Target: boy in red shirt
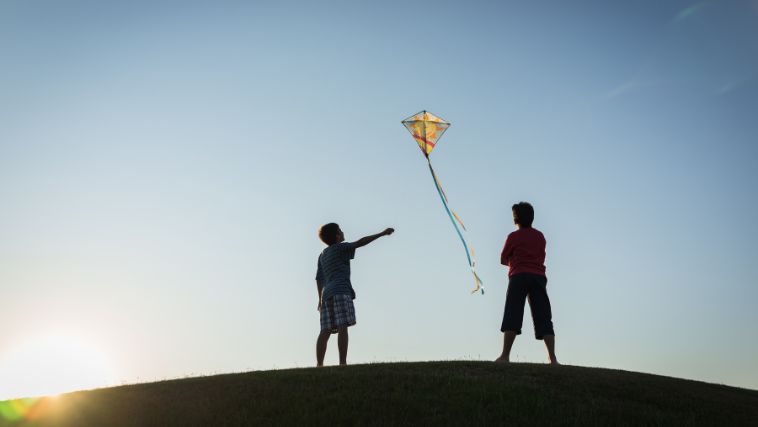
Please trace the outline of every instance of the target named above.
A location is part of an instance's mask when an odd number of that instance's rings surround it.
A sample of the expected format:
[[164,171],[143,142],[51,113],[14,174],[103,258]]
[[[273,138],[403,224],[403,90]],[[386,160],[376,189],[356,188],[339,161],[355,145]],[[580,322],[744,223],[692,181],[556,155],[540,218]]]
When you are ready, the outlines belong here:
[[546,290],[547,279],[544,265],[546,241],[543,234],[539,230],[532,228],[534,213],[533,207],[527,201],[512,205],[513,219],[517,229],[508,235],[501,257],[501,264],[509,267],[509,281],[501,330],[504,334],[504,343],[502,353],[495,362],[509,362],[510,351],[517,335],[521,334],[525,301],[528,297],[536,338],[545,342],[551,364],[558,364],[554,349],[554,334],[550,302]]

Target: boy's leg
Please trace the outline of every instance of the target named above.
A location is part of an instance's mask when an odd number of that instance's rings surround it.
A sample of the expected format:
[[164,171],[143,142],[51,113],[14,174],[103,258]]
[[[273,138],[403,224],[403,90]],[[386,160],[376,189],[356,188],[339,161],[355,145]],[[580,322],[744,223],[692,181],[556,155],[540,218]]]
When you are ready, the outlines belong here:
[[506,298],[503,321],[501,326],[501,330],[504,334],[503,350],[501,354],[496,360],[496,362],[509,362],[509,357],[511,349],[517,335],[521,333],[521,328],[523,320],[524,305],[527,295],[524,279],[522,275],[514,275],[509,281]]
[[330,330],[321,331],[318,337],[317,342],[316,348],[317,362],[317,366],[319,367],[323,366],[323,362],[325,357],[325,353],[327,348],[327,343],[330,336]]
[[554,335],[544,335],[543,337],[548,353],[550,364],[559,365],[555,352],[554,345],[555,347],[555,339]]
[[346,365],[346,361],[348,348],[348,326],[339,326],[338,329],[338,345],[339,351],[340,365]]
[[551,306],[546,289],[547,278],[537,276],[530,287],[528,299],[534,326],[536,339],[540,339],[544,341],[548,354],[549,360],[551,364],[559,364],[555,352],[555,335],[553,327]]
[[504,338],[503,349],[502,354],[494,361],[496,362],[509,363],[509,357],[511,349],[517,335],[515,331],[506,331],[502,334],[504,334]]
[[338,306],[339,310],[335,309],[335,317],[337,325],[338,339],[338,345],[340,361],[340,365],[346,365],[348,346],[348,327],[356,324],[355,313],[355,309],[351,295],[340,295],[336,298],[340,304],[335,303],[335,306]]
[[318,367],[324,366],[323,365],[328,340],[332,331],[332,326],[334,321],[333,306],[333,298],[329,298],[328,300],[322,302],[320,306],[320,326],[321,330],[317,340],[316,348],[317,364]]

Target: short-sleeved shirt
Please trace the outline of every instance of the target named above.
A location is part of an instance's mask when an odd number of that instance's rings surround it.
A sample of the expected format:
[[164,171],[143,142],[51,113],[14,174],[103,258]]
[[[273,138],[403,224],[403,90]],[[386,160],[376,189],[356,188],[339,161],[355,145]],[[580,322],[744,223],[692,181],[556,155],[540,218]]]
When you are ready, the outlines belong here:
[[546,268],[544,264],[546,251],[546,241],[544,235],[538,230],[531,227],[523,227],[508,235],[501,256],[501,264],[509,266],[509,277],[521,273],[530,273],[545,276]]
[[331,245],[324,249],[318,259],[318,263],[316,279],[323,284],[322,293],[322,300],[325,301],[335,295],[349,295],[355,299],[355,294],[350,279],[350,260],[354,258],[355,250],[355,244],[344,242]]

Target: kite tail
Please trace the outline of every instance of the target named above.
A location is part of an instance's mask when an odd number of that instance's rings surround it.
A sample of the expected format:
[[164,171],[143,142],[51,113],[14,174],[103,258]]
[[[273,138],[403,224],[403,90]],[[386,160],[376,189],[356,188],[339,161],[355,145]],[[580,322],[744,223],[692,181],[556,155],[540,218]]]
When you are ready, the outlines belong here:
[[460,230],[456,221],[460,224],[463,229],[466,230],[458,215],[449,208],[447,198],[433,169],[429,158],[427,157],[428,164],[430,172],[433,178],[441,200],[450,219],[461,241],[466,252],[468,262],[475,281],[475,288],[470,292],[473,293],[479,291],[484,295],[484,290],[483,283],[477,274],[475,269],[476,265],[476,261],[474,255],[473,248],[470,249],[463,235]]

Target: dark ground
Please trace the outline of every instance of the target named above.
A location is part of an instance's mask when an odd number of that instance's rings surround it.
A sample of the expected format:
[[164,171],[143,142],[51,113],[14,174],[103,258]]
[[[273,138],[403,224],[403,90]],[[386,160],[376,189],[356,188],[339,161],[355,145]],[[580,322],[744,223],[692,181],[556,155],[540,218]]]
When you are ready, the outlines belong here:
[[529,364],[500,365],[489,362],[426,362],[358,365],[353,366],[265,371],[184,379],[79,392],[36,401],[25,419],[10,421],[0,415],[0,425],[27,426],[203,426],[248,425],[577,425],[585,426],[662,425],[758,426],[758,391],[639,373],[603,369]]

